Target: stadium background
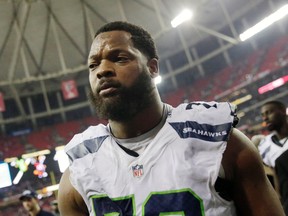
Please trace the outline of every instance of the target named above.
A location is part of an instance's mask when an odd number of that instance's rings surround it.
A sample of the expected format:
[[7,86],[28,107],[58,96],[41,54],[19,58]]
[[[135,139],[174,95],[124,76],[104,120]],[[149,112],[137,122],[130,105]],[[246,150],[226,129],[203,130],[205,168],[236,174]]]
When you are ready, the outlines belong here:
[[[265,133],[259,113],[259,108],[265,101],[273,99],[283,101],[287,106],[288,58],[288,17],[284,18],[258,34],[244,42],[239,41],[239,34],[288,2],[284,0],[129,0],[0,0],[0,135],[0,161],[8,163],[12,182],[21,169],[19,164],[24,161],[23,175],[19,182],[0,189],[0,215],[23,215],[18,199],[19,194],[26,188],[34,189],[44,196],[41,200],[43,207],[49,209],[49,202],[55,199],[57,189],[45,188],[59,183],[61,173],[55,157],[56,152],[55,148],[61,149],[75,133],[82,131],[89,125],[100,122],[87,98],[89,87],[86,61],[95,30],[104,23],[115,20],[126,20],[144,26],[155,39],[160,58],[160,73],[163,80],[158,86],[163,101],[175,105],[185,101],[204,100],[228,101],[237,104],[240,121],[238,127],[249,137],[258,133]],[[170,22],[184,7],[193,10],[192,19],[173,29]],[[34,172],[44,154],[47,177],[38,178]],[[272,82],[269,86],[263,87],[261,95],[258,89]],[[49,150],[32,155],[28,155],[42,150]]]

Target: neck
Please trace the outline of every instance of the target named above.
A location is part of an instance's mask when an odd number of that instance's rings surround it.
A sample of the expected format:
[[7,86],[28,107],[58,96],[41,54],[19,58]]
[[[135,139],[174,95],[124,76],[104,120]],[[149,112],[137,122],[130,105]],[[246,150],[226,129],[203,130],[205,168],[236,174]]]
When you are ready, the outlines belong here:
[[155,102],[148,107],[143,110],[139,111],[139,112],[135,117],[130,120],[125,122],[109,120],[109,124],[112,132],[114,136],[121,139],[125,139],[139,136],[152,129],[153,128],[161,121],[163,112],[163,104],[160,99],[159,95],[156,100],[153,101]]
[[288,137],[288,121],[287,123],[283,125],[280,129],[281,130],[275,131],[277,132],[277,136],[279,140],[284,139],[282,138]]

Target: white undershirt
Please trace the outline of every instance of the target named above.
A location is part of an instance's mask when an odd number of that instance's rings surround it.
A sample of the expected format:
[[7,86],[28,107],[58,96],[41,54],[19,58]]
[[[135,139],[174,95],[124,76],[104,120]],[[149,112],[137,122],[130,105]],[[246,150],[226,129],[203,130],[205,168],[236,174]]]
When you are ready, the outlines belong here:
[[[124,139],[115,138],[111,132],[110,126],[109,128],[110,132],[117,143],[125,147],[126,148],[136,152],[140,155],[147,147],[157,134],[165,123],[167,116],[169,112],[172,108],[171,106],[167,104],[163,104],[163,112],[161,122],[151,130],[137,137],[134,138]],[[225,172],[223,167],[221,163],[218,176],[224,179],[225,179]]]
[[171,110],[171,107],[167,104],[163,104],[163,109],[162,118],[159,124],[152,129],[146,133],[134,138],[125,139],[121,139],[117,138],[112,135],[116,142],[126,148],[136,152],[139,154],[141,154],[146,148],[154,138],[160,130],[165,123],[169,110]]

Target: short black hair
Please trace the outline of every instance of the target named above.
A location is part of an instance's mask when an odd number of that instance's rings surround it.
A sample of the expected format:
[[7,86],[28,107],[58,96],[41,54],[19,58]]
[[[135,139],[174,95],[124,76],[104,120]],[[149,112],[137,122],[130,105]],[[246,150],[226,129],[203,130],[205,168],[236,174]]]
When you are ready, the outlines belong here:
[[142,27],[138,26],[137,25],[122,21],[113,21],[115,22],[110,22],[106,24],[99,28],[95,35],[95,37],[102,33],[112,31],[124,31],[129,33],[133,36],[131,37],[133,45],[145,55],[149,60],[153,58],[159,59],[157,52],[157,50],[153,39],[149,32]]
[[270,104],[274,105],[281,110],[286,111],[286,107],[285,104],[279,101],[273,100],[274,101],[269,101],[264,103],[262,106],[262,107],[266,105],[270,105]]

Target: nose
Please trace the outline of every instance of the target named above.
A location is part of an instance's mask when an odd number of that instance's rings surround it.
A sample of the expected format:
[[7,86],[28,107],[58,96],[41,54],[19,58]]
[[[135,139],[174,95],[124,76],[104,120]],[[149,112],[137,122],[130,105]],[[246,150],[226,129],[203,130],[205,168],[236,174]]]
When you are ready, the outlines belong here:
[[102,60],[98,68],[97,77],[99,79],[101,79],[103,77],[110,77],[115,75],[115,71],[111,62],[107,60]]
[[264,114],[262,114],[262,119],[265,123],[268,119],[268,115]]

